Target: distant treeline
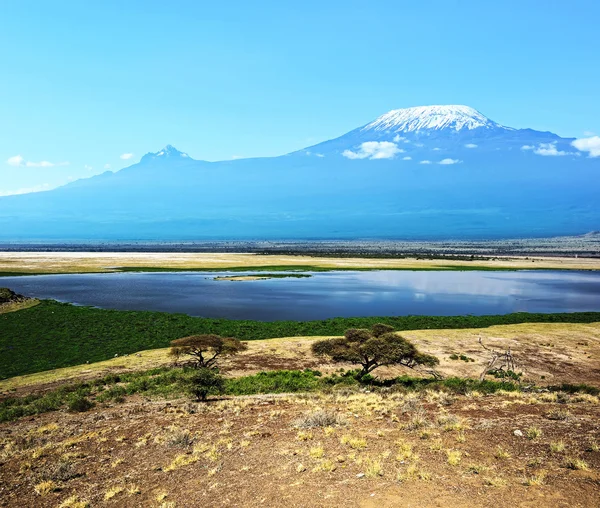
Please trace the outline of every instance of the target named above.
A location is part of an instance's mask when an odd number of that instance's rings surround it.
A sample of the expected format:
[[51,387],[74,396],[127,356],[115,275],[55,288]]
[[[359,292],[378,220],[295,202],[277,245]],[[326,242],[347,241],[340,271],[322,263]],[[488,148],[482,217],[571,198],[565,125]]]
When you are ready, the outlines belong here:
[[600,322],[600,312],[541,314],[525,313],[485,316],[422,316],[339,318],[317,321],[279,321],[269,322],[200,318],[186,315],[144,311],[119,311],[77,306],[47,300],[34,307],[16,312],[0,314],[0,379],[57,368],[104,360],[120,355],[133,353],[141,350],[168,347],[171,340],[192,334],[209,333],[236,337],[242,340],[253,340],[292,336],[340,336],[348,328],[365,328],[379,322],[386,323],[398,330],[476,328],[505,324],[532,323],[583,323]]

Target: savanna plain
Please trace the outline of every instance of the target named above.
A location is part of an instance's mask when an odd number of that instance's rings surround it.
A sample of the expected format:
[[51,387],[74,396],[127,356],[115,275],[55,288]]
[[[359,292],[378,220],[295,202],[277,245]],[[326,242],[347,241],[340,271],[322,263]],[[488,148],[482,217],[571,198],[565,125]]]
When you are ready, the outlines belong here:
[[[208,319],[162,313],[104,310],[24,297],[7,290],[0,293],[0,455],[0,506],[80,507],[93,506],[187,507],[192,506],[346,507],[447,506],[597,506],[600,495],[600,312],[485,316],[341,318],[315,322],[261,322]],[[0,273],[13,274],[96,272],[123,270],[241,269],[259,271],[334,269],[517,269],[528,268],[598,270],[599,259],[516,257],[472,260],[323,258],[304,256],[265,256],[249,254],[0,253]],[[175,348],[171,341],[189,337],[214,337],[196,344],[208,358],[216,352],[217,380],[199,378],[189,342]],[[368,374],[359,371],[362,359],[316,346],[332,340],[379,362]],[[223,348],[214,336],[241,339]]]

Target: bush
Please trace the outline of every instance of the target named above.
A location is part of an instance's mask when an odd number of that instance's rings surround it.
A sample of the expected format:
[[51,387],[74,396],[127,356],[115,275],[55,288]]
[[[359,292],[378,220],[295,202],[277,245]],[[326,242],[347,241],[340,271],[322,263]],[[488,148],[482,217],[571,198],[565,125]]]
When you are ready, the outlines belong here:
[[214,395],[223,393],[225,384],[224,378],[214,369],[206,368],[195,369],[183,382],[185,390],[194,396],[199,401],[206,401],[209,394],[210,395]]
[[262,393],[282,393],[305,392],[314,391],[323,385],[320,379],[313,371],[294,371],[280,370],[282,371],[261,372],[255,375],[226,380],[226,393],[233,395],[248,395]]
[[333,426],[346,424],[346,420],[336,413],[331,411],[320,410],[306,415],[298,419],[294,422],[294,426],[298,428],[332,427]]
[[94,403],[87,398],[87,397],[76,394],[69,398],[67,402],[67,406],[70,412],[84,412],[90,409],[94,406]]

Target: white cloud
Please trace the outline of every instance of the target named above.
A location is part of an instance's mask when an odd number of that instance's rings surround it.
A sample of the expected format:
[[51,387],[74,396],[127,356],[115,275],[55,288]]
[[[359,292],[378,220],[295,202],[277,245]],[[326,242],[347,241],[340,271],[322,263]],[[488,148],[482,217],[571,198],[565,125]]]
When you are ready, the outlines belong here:
[[371,141],[369,142],[364,142],[360,145],[358,150],[354,152],[350,150],[346,150],[341,154],[345,157],[351,159],[389,159],[400,153],[405,152],[394,143],[390,142],[381,142]]
[[325,155],[321,153],[316,153],[315,155],[320,158],[326,157],[325,156]]
[[464,147],[472,149],[474,148],[477,148],[478,146],[477,144],[469,143],[464,145],[466,146]]
[[132,153],[125,153],[121,155],[120,158],[124,160],[128,160],[132,158],[134,154]]
[[429,160],[423,160],[418,163],[420,164],[431,164],[433,163]]
[[43,184],[29,188],[23,188],[10,191],[0,191],[0,196],[4,196],[17,195],[43,191],[52,189],[48,182]]
[[94,168],[93,167],[89,165],[85,164],[84,167],[85,170],[90,171]]
[[393,139],[394,142],[397,143],[401,141],[402,141],[406,143],[410,142],[404,137],[398,134],[396,134],[396,135]]
[[584,136],[589,137],[595,136],[595,133],[591,131],[584,131]]
[[459,163],[463,161],[461,161],[457,159],[446,158],[442,160],[437,164],[446,165],[450,165]]
[[406,156],[401,160],[412,160],[412,157],[410,156]]
[[111,165],[107,163],[107,164],[104,165],[104,169],[110,169],[111,167]]
[[21,155],[17,155],[7,159],[6,163],[14,167],[45,167],[64,166],[69,164],[69,162],[64,162],[54,163],[47,161],[34,162],[25,160]]
[[568,154],[568,152],[562,151],[557,150],[555,141],[552,143],[540,143],[533,153],[540,155],[545,156],[563,156]]
[[573,153],[571,152],[562,151],[557,149],[556,144],[558,142],[553,142],[549,143],[539,143],[537,146],[533,145],[523,145],[520,150],[532,150],[535,154],[543,156],[563,156],[568,155]]
[[600,136],[593,136],[588,138],[582,138],[574,140],[571,144],[577,149],[584,152],[588,152],[589,157],[600,157]]
[[438,147],[434,147],[433,150],[434,151],[439,151],[442,149]]
[[18,155],[11,157],[6,161],[7,163],[8,164],[12,166],[17,167],[24,165],[24,159],[21,155]]

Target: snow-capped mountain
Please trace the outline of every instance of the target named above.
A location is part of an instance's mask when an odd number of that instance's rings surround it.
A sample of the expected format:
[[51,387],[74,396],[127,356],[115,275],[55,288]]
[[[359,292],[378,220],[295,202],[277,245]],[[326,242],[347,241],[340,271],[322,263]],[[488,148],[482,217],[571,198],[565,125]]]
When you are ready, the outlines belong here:
[[414,155],[428,160],[427,154],[433,151],[442,151],[455,157],[461,154],[467,149],[477,148],[481,151],[512,150],[519,150],[524,146],[534,147],[551,145],[558,151],[568,153],[573,151],[570,145],[573,139],[564,139],[552,133],[536,131],[529,129],[517,129],[499,124],[472,107],[461,105],[434,105],[391,110],[363,126],[353,130],[342,136],[308,148],[309,153],[331,154],[356,153],[363,143],[383,142],[395,144],[397,154]]
[[171,145],[169,144],[162,149],[155,153],[149,153],[144,156],[144,158],[157,158],[162,157],[163,159],[180,157],[181,158],[187,158],[190,156],[186,153],[180,151]]
[[196,160],[170,145],[145,155],[138,163],[118,171],[79,180],[52,191],[0,198],[0,240],[53,239],[97,239],[148,240],[357,238],[454,239],[575,235],[600,229],[600,160],[578,150],[569,140],[552,133],[502,126],[469,106],[428,106],[393,110],[337,138],[279,157],[210,162]]
[[433,105],[392,110],[380,116],[372,122],[361,128],[362,132],[377,131],[384,131],[396,133],[406,133],[425,130],[434,130],[449,129],[454,131],[480,129],[498,129],[515,130],[503,126],[491,120],[473,108],[462,105]]

